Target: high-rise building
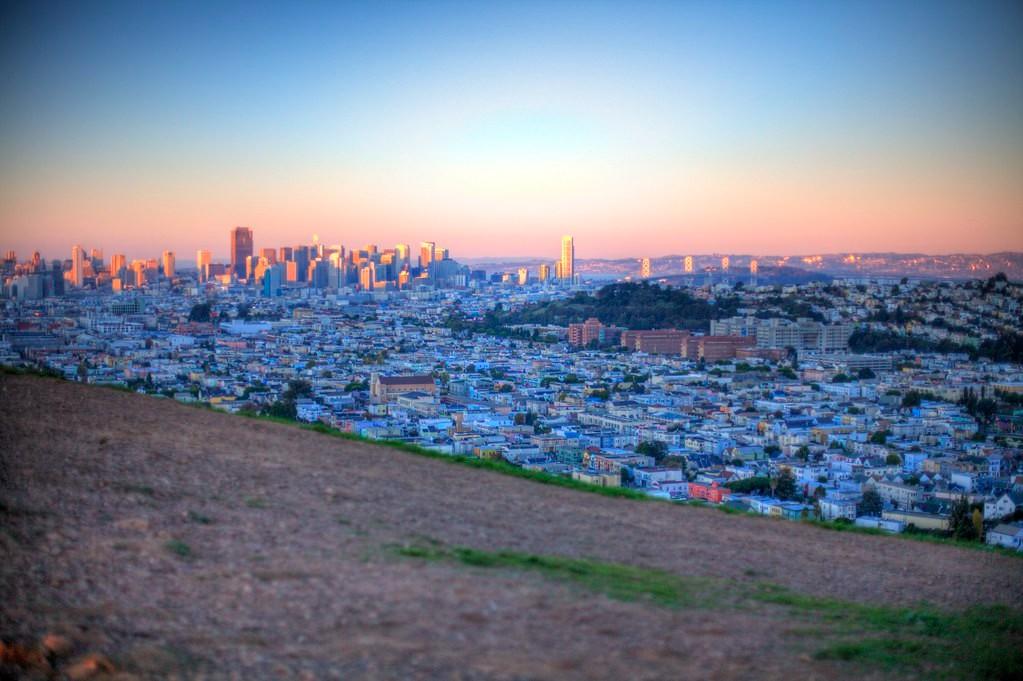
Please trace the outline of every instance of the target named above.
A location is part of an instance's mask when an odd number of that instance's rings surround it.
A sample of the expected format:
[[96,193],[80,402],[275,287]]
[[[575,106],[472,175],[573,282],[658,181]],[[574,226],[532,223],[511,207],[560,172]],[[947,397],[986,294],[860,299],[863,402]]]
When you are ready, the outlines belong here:
[[132,282],[135,287],[142,287],[147,281],[146,262],[142,260],[134,260],[131,262]]
[[551,267],[548,263],[543,263],[539,265],[539,281],[543,283],[548,281],[551,276]]
[[285,246],[281,246],[279,250],[279,262],[288,262],[293,260],[293,248]]
[[300,245],[296,245],[293,250],[293,258],[296,264],[297,282],[304,282],[308,281],[309,264],[311,259],[310,247]]
[[433,242],[421,242],[419,265],[421,269],[427,269],[429,266],[435,259],[436,244]]
[[256,269],[259,264],[260,257],[255,255],[251,255],[246,257],[244,265],[244,278],[250,283],[256,282],[255,278]]
[[93,269],[97,271],[102,267],[103,263],[103,253],[102,249],[92,248],[90,254],[90,258],[92,265]]
[[258,284],[262,282],[265,272],[270,268],[271,264],[265,257],[259,256],[254,256],[249,260],[252,265],[252,275],[250,279]]
[[640,278],[647,279],[651,277],[651,262],[650,258],[642,258],[640,262]]
[[212,264],[212,260],[211,251],[204,249],[197,250],[196,259],[196,265],[198,273],[198,277],[199,281],[206,281],[209,276],[209,265]]
[[84,282],[84,273],[85,257],[84,249],[79,245],[75,245],[72,249],[72,258],[71,256],[72,265],[70,275],[70,281],[74,287],[82,287]]
[[728,255],[721,257],[721,267],[722,271],[726,276],[729,272],[730,266],[730,259]]
[[375,277],[375,264],[371,262],[367,265],[363,266],[360,270],[360,274],[359,283],[362,290],[371,291],[374,289],[376,280]]
[[694,267],[693,256],[687,255],[684,259],[683,269],[685,274],[692,274],[694,271]]
[[528,268],[524,267],[520,267],[517,272],[518,285],[522,286],[526,286],[529,282],[529,273]]
[[262,248],[259,252],[260,258],[265,258],[270,265],[276,264],[277,260],[277,254],[276,249],[272,248]]
[[110,267],[110,273],[112,277],[117,277],[121,276],[122,272],[125,268],[127,263],[126,256],[123,254],[116,253],[111,256]]
[[758,272],[759,267],[758,262],[756,259],[752,259],[749,264],[750,276],[750,286],[757,286]]
[[573,236],[566,235],[562,237],[561,246],[561,254],[560,263],[561,267],[560,278],[567,280],[571,282],[574,277],[574,263],[575,257]]
[[411,255],[411,248],[409,244],[397,244],[395,247],[396,261],[395,259],[396,270],[400,272],[406,267],[410,267],[411,263],[410,259]]
[[164,277],[169,279],[175,277],[175,265],[176,265],[174,252],[170,251],[164,251],[162,255],[162,262]]
[[266,268],[262,276],[262,294],[266,297],[274,297],[279,296],[284,281],[285,265],[278,263]]
[[230,248],[231,258],[231,267],[232,271],[237,278],[246,278],[246,259],[253,255],[253,232],[249,227],[235,227],[231,232],[231,244]]

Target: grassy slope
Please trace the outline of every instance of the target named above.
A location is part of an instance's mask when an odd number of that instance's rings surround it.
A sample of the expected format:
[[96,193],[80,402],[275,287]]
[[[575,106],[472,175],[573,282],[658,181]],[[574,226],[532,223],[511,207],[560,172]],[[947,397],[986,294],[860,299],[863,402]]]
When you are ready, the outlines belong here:
[[[527,573],[620,600],[646,602],[652,607],[686,611],[749,611],[803,627],[814,641],[812,649],[816,659],[904,674],[941,678],[1018,679],[1023,667],[1023,614],[1005,607],[972,608],[956,611],[939,609],[922,604],[918,607],[888,607],[805,595],[774,584],[688,576],[640,566],[581,558],[535,554],[509,550],[487,551],[429,541],[391,546],[392,552],[404,560],[445,565],[474,572]],[[522,470],[504,463],[444,455],[402,443],[383,444],[419,456],[514,476],[549,485],[617,497],[649,499],[634,492],[596,487],[554,476]],[[188,562],[196,558],[191,546],[175,539],[163,545],[168,553]],[[303,428],[334,437],[361,440],[321,425],[310,425]],[[209,524],[209,519],[197,513],[188,519],[197,524]],[[265,508],[260,500],[246,499],[249,508]]]

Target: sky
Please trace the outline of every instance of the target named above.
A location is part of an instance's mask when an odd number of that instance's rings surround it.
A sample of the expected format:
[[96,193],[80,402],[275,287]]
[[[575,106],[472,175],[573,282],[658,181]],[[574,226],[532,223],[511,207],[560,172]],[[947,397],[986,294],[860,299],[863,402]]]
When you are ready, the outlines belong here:
[[573,234],[578,258],[695,253],[798,254],[877,251],[941,253],[1023,250],[1023,4],[1015,0],[778,2],[423,2],[123,2],[30,0],[0,4],[0,249],[66,258],[73,244],[147,258],[169,248],[186,260],[200,247],[226,257],[231,226],[252,226],[257,248],[319,241],[354,246],[430,240],[449,248],[453,256],[557,256],[561,234]]

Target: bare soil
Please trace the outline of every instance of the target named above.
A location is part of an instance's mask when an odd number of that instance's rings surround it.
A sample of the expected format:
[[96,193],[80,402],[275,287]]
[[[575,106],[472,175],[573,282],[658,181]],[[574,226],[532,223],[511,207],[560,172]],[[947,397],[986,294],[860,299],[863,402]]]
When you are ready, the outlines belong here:
[[[117,671],[97,669],[93,678],[670,679],[888,678],[885,672],[812,658],[813,634],[798,622],[735,609],[690,611],[619,601],[530,573],[478,570],[463,565],[402,559],[391,547],[416,542],[589,558],[668,570],[679,575],[769,581],[802,593],[879,604],[929,603],[954,610],[977,604],[1023,605],[1023,561],[1000,555],[889,538],[830,532],[798,523],[727,515],[714,510],[626,500],[567,490],[286,426],[193,408],[165,400],[35,377],[1,376],[0,398],[0,638],[31,644],[50,631],[72,640],[75,654],[102,653]],[[9,664],[1,674],[31,674]]]

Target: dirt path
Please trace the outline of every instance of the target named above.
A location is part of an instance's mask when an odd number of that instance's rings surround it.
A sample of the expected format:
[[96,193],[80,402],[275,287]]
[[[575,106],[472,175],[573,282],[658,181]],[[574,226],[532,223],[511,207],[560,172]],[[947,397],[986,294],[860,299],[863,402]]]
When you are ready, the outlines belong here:
[[622,500],[565,490],[284,426],[195,409],[164,400],[43,379],[3,376],[0,380],[0,498],[6,507],[0,539],[0,636],[36,638],[48,631],[68,633],[79,649],[102,650],[137,677],[274,678],[718,678],[835,678],[834,664],[808,657],[800,627],[740,611],[692,613],[611,599],[525,573],[485,572],[455,565],[404,560],[388,547],[418,541],[599,559],[667,570],[680,575],[770,581],[804,593],[867,602],[912,604],[923,601],[950,608],[997,603],[1017,606],[1023,603],[1023,561],[1002,556],[882,537],[841,534],[789,522],[729,516],[712,510]]

